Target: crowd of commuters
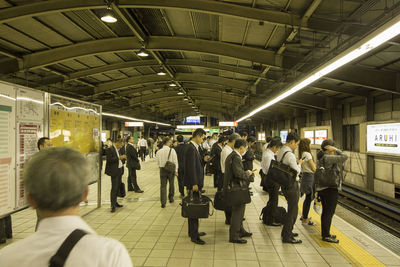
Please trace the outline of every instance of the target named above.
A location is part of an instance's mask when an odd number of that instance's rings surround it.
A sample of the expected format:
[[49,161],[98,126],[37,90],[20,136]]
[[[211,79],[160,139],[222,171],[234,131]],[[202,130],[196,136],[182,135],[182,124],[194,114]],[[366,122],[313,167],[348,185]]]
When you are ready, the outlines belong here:
[[[106,262],[105,266],[131,266],[130,258],[124,246],[115,240],[98,236],[78,215],[79,202],[86,201],[88,190],[87,162],[80,153],[68,148],[52,148],[49,138],[41,138],[38,142],[39,152],[30,159],[24,169],[24,180],[29,203],[37,212],[37,221],[35,234],[0,251],[0,266],[30,266],[31,261],[40,266],[47,265],[49,259],[59,258],[65,251],[55,251],[62,244],[70,242],[69,238],[83,239],[75,245],[81,249],[71,251],[65,266],[97,266],[92,260]],[[141,169],[141,162],[145,162],[147,154],[151,158],[155,156],[160,172],[160,200],[162,209],[166,207],[167,197],[170,203],[174,202],[175,176],[177,179],[181,199],[187,194],[199,194],[204,192],[204,177],[207,171],[214,174],[213,184],[217,191],[227,192],[233,188],[249,189],[250,183],[254,181],[253,162],[255,158],[253,149],[256,139],[246,133],[239,134],[235,133],[228,136],[215,134],[207,137],[204,129],[196,129],[189,140],[185,140],[181,134],[174,140],[169,137],[158,137],[156,141],[141,137],[136,144],[132,136],[128,136],[125,140],[119,138],[113,142],[107,140],[105,149],[106,161],[105,173],[111,177],[111,189],[110,193],[111,213],[124,206],[117,202],[117,197],[120,190],[125,163],[128,169],[127,190],[139,193],[143,193],[138,184],[136,171]],[[268,138],[263,150],[260,173],[264,190],[268,192],[269,197],[266,207],[268,213],[266,225],[278,227],[283,225],[281,233],[282,242],[296,244],[303,243],[292,229],[297,219],[299,198],[305,194],[302,213],[300,220],[305,225],[316,226],[309,216],[311,203],[318,194],[323,206],[321,220],[322,240],[331,243],[339,243],[335,235],[331,235],[330,229],[338,198],[338,192],[342,179],[343,166],[348,156],[335,147],[333,140],[324,140],[315,160],[311,152],[310,139],[300,139],[298,133],[292,132],[287,135],[284,145],[279,137]],[[226,204],[225,211],[225,224],[230,225],[229,234],[229,242],[241,244],[247,243],[246,237],[253,236],[243,226],[246,203]],[[297,173],[294,183],[288,186],[281,186],[268,175],[273,159],[288,166]],[[318,168],[333,169],[334,179],[341,182],[336,186],[316,186],[314,176]],[[188,234],[192,242],[202,245],[206,242],[200,238],[207,233],[199,231],[199,219],[188,218]],[[287,202],[287,211],[281,223],[277,221],[278,197],[280,188]],[[0,238],[11,237],[11,217],[7,216],[0,221]],[[91,257],[82,257],[82,250]],[[19,256],[20,251],[24,251],[24,257]],[[74,229],[81,229],[80,233],[75,233]],[[298,150],[298,160],[294,153]]]

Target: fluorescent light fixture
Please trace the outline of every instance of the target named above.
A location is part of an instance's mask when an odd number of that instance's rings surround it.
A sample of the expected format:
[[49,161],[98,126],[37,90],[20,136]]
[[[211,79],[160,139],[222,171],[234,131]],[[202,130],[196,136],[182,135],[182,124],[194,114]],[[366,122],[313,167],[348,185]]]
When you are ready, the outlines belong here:
[[59,102],[55,102],[49,105],[52,106],[57,105],[61,106],[65,109],[70,110],[75,110],[73,109],[82,110],[88,112],[88,111],[91,112],[96,113],[94,114],[98,115],[100,114],[96,111],[92,109],[87,109],[82,107],[78,107],[72,106],[74,107],[68,107]]
[[177,129],[199,129],[199,128],[203,129],[204,127],[204,125],[177,125]]
[[167,126],[171,126],[171,124],[163,123],[154,121],[138,119],[136,118],[126,116],[115,114],[104,112],[102,112],[102,115],[105,116],[113,117],[127,120],[136,121],[140,121],[148,123],[162,125]]
[[300,81],[292,85],[285,91],[281,94],[265,103],[265,104],[257,108],[241,118],[237,122],[242,121],[263,110],[275,104],[302,89],[324,76],[367,53],[400,34],[400,15],[399,15],[355,44],[351,47],[321,66],[316,69]]
[[101,20],[104,22],[109,23],[113,23],[117,22],[117,19],[113,16],[111,16],[113,15],[109,13],[101,17]]
[[184,101],[188,101],[188,98],[186,97],[183,98]]
[[177,91],[179,92],[176,94],[180,95],[184,95],[185,94],[181,91]]
[[171,87],[176,87],[177,85],[173,82],[172,82],[168,85]]
[[149,53],[143,48],[141,48],[139,52],[136,54],[141,57],[145,57],[149,56]]
[[161,76],[165,76],[167,73],[162,69],[164,68],[160,68],[160,69],[157,73],[157,75]]

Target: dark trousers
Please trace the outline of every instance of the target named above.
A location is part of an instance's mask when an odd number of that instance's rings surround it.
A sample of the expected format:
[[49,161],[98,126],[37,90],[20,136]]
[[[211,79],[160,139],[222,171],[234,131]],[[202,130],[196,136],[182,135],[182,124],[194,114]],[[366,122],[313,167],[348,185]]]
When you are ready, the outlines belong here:
[[282,239],[287,240],[292,238],[293,227],[295,223],[297,217],[298,211],[299,191],[299,187],[298,182],[295,182],[291,187],[285,188],[282,187],[282,191],[286,199],[288,204],[288,208],[287,213],[284,220],[284,225],[281,233]]
[[135,190],[140,190],[140,189],[137,183],[137,178],[136,169],[132,168],[128,168],[129,175],[128,176],[128,190],[130,191]]
[[313,193],[309,193],[308,195],[307,193],[305,199],[303,203],[302,218],[307,219],[308,217],[309,212],[311,203],[314,197],[313,198]]
[[328,188],[318,192],[319,197],[320,195],[322,207],[321,222],[321,231],[322,237],[329,237],[330,235],[330,229],[333,215],[334,215],[337,204],[338,198],[338,189],[336,188]]
[[117,175],[119,176],[111,176],[111,186],[110,197],[111,207],[115,207],[117,202],[117,195],[119,190],[120,184],[121,186],[122,175]]
[[223,186],[223,173],[219,171],[215,171],[217,172],[214,174],[215,187],[217,187],[217,190],[220,191],[222,190]]
[[12,238],[12,228],[11,215],[7,215],[6,217],[0,219],[0,240],[4,240],[7,238]]
[[160,168],[160,196],[161,204],[164,205],[166,204],[167,195],[166,194],[167,187],[167,183],[169,183],[169,191],[168,198],[170,202],[173,202],[174,198],[174,173],[169,173],[165,172],[163,168]]
[[184,175],[182,170],[180,170],[179,172],[178,170],[178,175],[177,179],[178,181],[179,191],[182,196],[184,196],[184,190],[185,192],[184,183]]
[[232,210],[230,222],[230,231],[229,229],[230,240],[238,240],[240,237],[240,233],[243,233],[244,231],[242,224],[243,218],[244,218],[245,208],[245,204],[244,204],[236,206],[232,206]]
[[269,199],[267,203],[267,209],[269,212],[270,216],[267,216],[267,224],[271,224],[273,223],[275,219],[274,217],[276,213],[276,210],[278,206],[278,199],[279,195],[278,190],[279,192],[280,185],[276,183],[272,180],[267,178],[266,180],[265,178],[265,186],[269,195]]
[[153,158],[153,146],[149,147],[149,157],[152,158]]
[[195,240],[199,238],[199,231],[198,233],[199,225],[199,219],[197,218],[188,218],[188,233],[191,239]]
[[141,146],[139,152],[142,162],[146,161],[145,160],[146,154],[146,147]]

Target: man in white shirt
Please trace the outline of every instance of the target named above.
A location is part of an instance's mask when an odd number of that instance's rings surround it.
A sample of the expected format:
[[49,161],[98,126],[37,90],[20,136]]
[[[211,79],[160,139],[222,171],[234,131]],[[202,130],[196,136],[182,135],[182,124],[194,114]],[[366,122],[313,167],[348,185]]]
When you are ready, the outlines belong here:
[[87,232],[75,245],[65,257],[58,259],[65,262],[64,267],[131,267],[132,265],[129,254],[124,246],[116,240],[98,235],[78,216],[79,202],[86,200],[88,194],[89,170],[87,160],[78,152],[70,148],[57,147],[43,150],[31,157],[24,167],[24,182],[27,193],[27,198],[31,207],[38,210],[42,219],[39,223],[37,232],[24,239],[11,244],[0,251],[0,266],[7,267],[49,266],[50,260],[56,253],[64,241],[74,230],[79,229]]
[[218,135],[217,133],[213,133],[211,139],[209,141],[209,145],[212,150],[213,145],[217,142],[219,138],[218,139]]
[[141,158],[142,162],[144,162],[146,157],[146,151],[148,147],[147,141],[143,136],[139,139],[138,144],[139,150],[139,154]]
[[[167,199],[166,193],[167,183],[169,183],[169,195],[168,193],[169,202],[172,203],[174,202],[174,175],[178,176],[178,160],[177,155],[175,149],[171,149],[171,141],[169,137],[163,137],[163,147],[156,154],[158,165],[160,169],[160,180],[161,184],[160,189],[160,193],[161,207],[165,209],[166,203],[166,197]],[[165,165],[167,161],[169,161],[175,164],[175,172],[170,173],[164,169]]]
[[[225,164],[227,157],[231,154],[234,149],[235,141],[241,138],[240,134],[234,133],[228,137],[228,144],[223,147],[220,158],[221,158],[220,161],[222,176],[222,180],[224,180],[223,176],[225,172]],[[226,221],[225,219],[225,224],[229,225],[230,223],[232,212],[231,208],[227,208],[225,211]]]
[[284,225],[282,230],[281,235],[283,243],[299,244],[303,242],[299,239],[295,239],[298,235],[297,233],[293,233],[293,227],[297,218],[298,211],[299,191],[299,175],[301,171],[301,164],[304,162],[301,160],[297,161],[295,154],[293,153],[297,148],[301,139],[297,133],[292,132],[287,135],[286,143],[279,151],[277,157],[277,161],[287,165],[293,169],[297,171],[297,175],[296,180],[292,186],[286,188],[282,186],[282,191],[286,199],[288,204],[288,208],[286,216],[284,221]]

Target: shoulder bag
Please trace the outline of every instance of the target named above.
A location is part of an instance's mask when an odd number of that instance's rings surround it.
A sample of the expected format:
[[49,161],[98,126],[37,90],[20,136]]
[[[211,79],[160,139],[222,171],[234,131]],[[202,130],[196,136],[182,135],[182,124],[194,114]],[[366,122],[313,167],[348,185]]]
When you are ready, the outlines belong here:
[[171,162],[170,160],[169,162],[171,152],[172,150],[172,149],[171,147],[168,155],[168,158],[166,162],[164,167],[164,171],[165,171],[170,174],[171,174],[175,173],[176,167],[175,163]]
[[55,255],[52,256],[49,262],[49,267],[63,267],[71,251],[81,238],[87,234],[88,233],[80,229],[76,229],[68,236],[57,251]]
[[271,163],[267,176],[272,180],[281,186],[286,188],[292,186],[296,180],[297,172],[297,171],[293,169],[289,166],[283,163],[282,162],[286,155],[286,154],[290,152],[291,151],[286,151],[280,161],[272,160]]
[[317,169],[314,175],[315,183],[318,187],[338,188],[340,184],[340,175],[335,168],[335,164],[330,167],[332,168],[325,168],[325,157],[324,155],[320,161],[320,165]]

